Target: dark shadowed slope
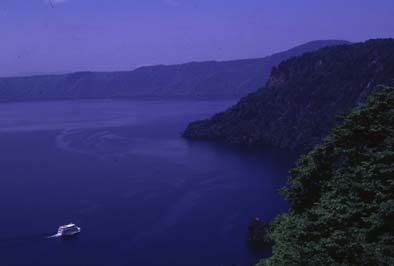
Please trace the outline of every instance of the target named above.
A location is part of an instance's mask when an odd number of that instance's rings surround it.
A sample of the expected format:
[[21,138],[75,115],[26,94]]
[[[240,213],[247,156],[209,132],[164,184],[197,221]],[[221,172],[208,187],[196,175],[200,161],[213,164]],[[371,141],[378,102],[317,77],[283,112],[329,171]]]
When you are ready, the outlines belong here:
[[381,86],[365,103],[346,116],[342,124],[329,133],[322,145],[318,145],[307,155],[300,158],[295,168],[290,171],[288,188],[282,190],[283,194],[291,204],[291,208],[287,214],[279,216],[273,224],[270,236],[274,243],[273,257],[258,265],[265,266],[301,265],[305,266],[328,265],[369,266],[374,265],[385,266],[394,265],[393,245],[394,241],[394,169],[393,165],[394,153],[394,88]]
[[226,111],[215,115],[210,119],[191,123],[184,133],[184,137],[198,139],[211,139],[223,141],[229,144],[250,146],[271,145],[301,151],[309,150],[315,144],[320,142],[322,138],[335,123],[337,116],[345,113],[362,101],[371,91],[378,84],[392,83],[394,79],[394,39],[379,39],[355,44],[329,47],[294,58],[282,63],[272,71],[271,75],[265,87],[241,99],[239,103]]
[[264,85],[268,78],[271,69],[285,59],[327,46],[346,43],[345,41],[328,40],[310,42],[296,47],[287,51],[275,54],[264,58],[239,60],[223,62],[212,62],[190,63],[178,65],[141,67],[133,71],[117,72],[80,72],[62,75],[51,75],[41,76],[0,78],[0,101],[63,99],[90,98],[126,97],[149,96],[177,96],[196,97],[200,96],[223,97],[237,97],[247,94]]

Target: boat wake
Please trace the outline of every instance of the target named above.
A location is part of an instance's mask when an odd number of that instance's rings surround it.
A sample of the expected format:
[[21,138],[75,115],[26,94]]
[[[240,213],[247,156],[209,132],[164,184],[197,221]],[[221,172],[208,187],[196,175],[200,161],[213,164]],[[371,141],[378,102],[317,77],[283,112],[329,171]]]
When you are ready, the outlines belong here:
[[57,238],[63,236],[59,233],[49,236],[45,237],[48,239],[53,238]]
[[0,249],[3,249],[3,247],[14,247],[39,243],[41,241],[46,241],[44,240],[48,238],[49,233],[45,234],[38,234],[19,236],[7,238],[0,238]]

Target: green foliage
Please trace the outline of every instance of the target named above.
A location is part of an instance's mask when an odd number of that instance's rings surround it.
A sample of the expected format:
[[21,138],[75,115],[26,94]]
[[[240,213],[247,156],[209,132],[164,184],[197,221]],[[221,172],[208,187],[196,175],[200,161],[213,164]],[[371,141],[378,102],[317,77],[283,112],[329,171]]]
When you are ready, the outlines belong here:
[[[258,148],[268,145],[300,152],[307,152],[320,142],[337,123],[336,117],[350,111],[367,97],[378,84],[394,85],[394,39],[378,39],[365,42],[324,48],[314,52],[307,53],[283,62],[272,70],[270,77],[265,87],[241,99],[236,105],[221,113],[216,114],[212,118],[191,123],[182,135],[187,138],[216,140],[231,145],[254,148]],[[308,166],[313,167],[313,162],[305,162]]]
[[363,266],[394,265],[394,87],[385,87],[381,86],[366,101],[363,105],[354,109],[344,120],[342,125],[332,130],[322,145],[317,146],[313,151],[299,160],[296,166],[289,174],[289,187],[282,189],[282,193],[290,202],[292,206],[288,213],[277,218],[272,227],[268,237],[274,242],[273,256],[269,259],[260,262],[259,266],[314,266],[323,265],[347,266],[352,265]]

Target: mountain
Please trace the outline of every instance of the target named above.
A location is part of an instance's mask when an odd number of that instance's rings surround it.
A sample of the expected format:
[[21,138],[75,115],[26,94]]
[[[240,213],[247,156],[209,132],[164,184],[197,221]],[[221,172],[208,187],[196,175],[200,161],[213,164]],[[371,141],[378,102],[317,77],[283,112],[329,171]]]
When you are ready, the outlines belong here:
[[327,40],[329,41],[314,41],[296,47],[287,51],[275,54],[264,58],[239,60],[220,62],[215,61],[174,65],[163,65],[144,67],[139,68],[133,71],[115,72],[79,72],[61,75],[47,75],[24,77],[14,77],[0,78],[0,101],[37,100],[61,99],[97,98],[152,96],[169,97],[177,96],[194,97],[204,96],[215,97],[239,97],[251,92],[260,87],[267,81],[271,69],[285,59],[324,47],[334,45],[346,43],[345,41]]
[[240,100],[236,105],[221,113],[215,115],[209,119],[191,123],[183,133],[184,137],[192,139],[206,139],[222,141],[229,144],[255,147],[267,145],[303,152],[310,150],[315,144],[319,143],[327,133],[336,123],[336,117],[346,113],[363,101],[378,84],[394,84],[394,39],[376,39],[361,43],[328,47],[296,57],[289,59],[273,69],[269,79],[264,87]]
[[276,218],[268,236],[274,242],[273,257],[258,264],[264,266],[301,265],[305,266],[328,265],[368,266],[373,265],[394,265],[394,181],[394,87],[385,87],[381,86],[362,104],[345,117],[340,125],[331,131],[322,144],[317,146],[307,155],[300,158],[295,168],[290,171],[289,185],[281,191],[291,205],[290,211]]

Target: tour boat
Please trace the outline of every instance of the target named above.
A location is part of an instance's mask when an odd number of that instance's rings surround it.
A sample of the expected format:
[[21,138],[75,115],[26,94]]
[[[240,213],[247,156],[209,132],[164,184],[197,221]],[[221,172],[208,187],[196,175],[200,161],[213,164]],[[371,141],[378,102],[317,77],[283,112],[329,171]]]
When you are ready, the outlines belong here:
[[81,232],[81,228],[76,226],[75,224],[71,223],[70,224],[64,225],[59,227],[58,230],[57,235],[60,236],[72,236],[77,234]]

